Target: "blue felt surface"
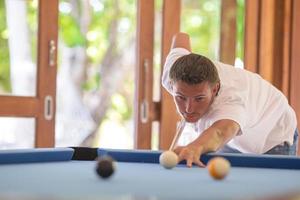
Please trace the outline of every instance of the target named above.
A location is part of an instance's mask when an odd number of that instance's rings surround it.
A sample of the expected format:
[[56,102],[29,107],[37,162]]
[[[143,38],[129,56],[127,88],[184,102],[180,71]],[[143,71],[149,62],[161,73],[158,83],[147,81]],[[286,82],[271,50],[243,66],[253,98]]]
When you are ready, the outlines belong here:
[[65,161],[67,162],[36,163],[12,165],[0,165],[0,195],[13,195],[17,197],[40,197],[40,199],[144,199],[247,199],[253,199],[259,197],[271,196],[288,192],[298,191],[300,187],[300,174],[298,170],[270,169],[257,168],[233,167],[229,175],[223,181],[214,181],[208,174],[205,168],[200,168],[194,167],[190,169],[181,165],[171,170],[167,170],[157,164],[145,163],[130,163],[122,162],[116,163],[116,173],[108,180],[101,179],[95,174],[96,161]]
[[201,158],[205,162],[212,157],[221,155],[231,161],[232,166],[243,166],[241,167],[232,167],[229,176],[221,181],[216,181],[211,178],[205,168],[194,167],[190,169],[181,164],[171,170],[166,170],[158,164],[160,151],[136,150],[118,150],[98,149],[98,155],[111,154],[117,161],[115,174],[108,180],[104,180],[98,177],[95,172],[96,161],[71,161],[73,149],[66,148],[44,149],[0,150],[0,162],[5,163],[0,165],[0,199],[59,199],[63,200],[68,199],[136,199],[214,199],[254,199],[296,192],[300,192],[300,171],[293,169],[299,167],[299,158],[282,156],[263,156],[239,154],[207,154]]
[[70,148],[35,148],[31,149],[23,149],[5,150],[1,150],[0,153],[0,164],[9,164],[24,163],[41,162],[45,162],[64,161],[71,160],[74,150]]
[[[210,154],[205,154],[201,156],[201,161],[206,164],[210,158],[217,156],[221,156],[227,158],[230,162],[232,166],[241,167],[268,168],[281,169],[300,169],[300,158],[295,156],[272,155],[240,154],[235,153],[231,154],[227,153],[219,154],[221,153],[208,153]],[[153,163],[159,163],[159,157],[162,152],[160,151],[138,150],[125,150],[107,149],[103,149],[99,148],[98,151],[98,156],[106,155],[110,155],[116,160],[120,162],[132,162]]]

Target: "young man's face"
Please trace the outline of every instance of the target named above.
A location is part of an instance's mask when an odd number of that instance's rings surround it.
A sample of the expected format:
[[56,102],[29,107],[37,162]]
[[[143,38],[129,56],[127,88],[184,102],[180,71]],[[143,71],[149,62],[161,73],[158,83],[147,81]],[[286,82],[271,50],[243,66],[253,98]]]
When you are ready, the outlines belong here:
[[217,93],[219,88],[219,82],[212,87],[208,82],[204,82],[199,84],[190,85],[182,81],[178,81],[173,84],[173,95],[174,99],[177,109],[187,122],[193,123],[198,121],[208,110],[213,101],[213,100]]

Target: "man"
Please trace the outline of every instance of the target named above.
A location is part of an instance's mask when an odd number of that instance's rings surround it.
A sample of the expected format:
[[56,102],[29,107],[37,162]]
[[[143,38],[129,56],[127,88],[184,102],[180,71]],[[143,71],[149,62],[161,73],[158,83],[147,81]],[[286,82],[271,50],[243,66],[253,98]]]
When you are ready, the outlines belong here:
[[193,163],[204,168],[204,164],[199,159],[202,154],[215,151],[265,154],[276,154],[295,155],[297,144],[297,122],[295,113],[288,103],[287,99],[279,90],[263,79],[257,74],[251,72],[218,62],[214,62],[203,56],[191,52],[189,37],[186,33],[179,33],[174,36],[170,53],[166,59],[162,79],[162,83],[166,90],[173,96],[176,107],[179,113],[186,122],[192,123],[199,136],[194,140],[185,146],[178,146],[174,150],[178,155],[180,160],[187,160],[187,167],[191,167]]

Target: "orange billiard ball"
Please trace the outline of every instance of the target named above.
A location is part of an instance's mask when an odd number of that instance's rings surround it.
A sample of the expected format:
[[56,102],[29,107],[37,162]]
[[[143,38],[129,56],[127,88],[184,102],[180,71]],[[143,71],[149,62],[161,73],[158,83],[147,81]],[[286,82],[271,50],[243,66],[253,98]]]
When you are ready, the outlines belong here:
[[209,173],[211,177],[217,180],[220,180],[224,178],[228,175],[229,171],[230,171],[231,165],[229,161],[223,157],[215,157],[211,159],[210,159],[207,165],[207,168]]

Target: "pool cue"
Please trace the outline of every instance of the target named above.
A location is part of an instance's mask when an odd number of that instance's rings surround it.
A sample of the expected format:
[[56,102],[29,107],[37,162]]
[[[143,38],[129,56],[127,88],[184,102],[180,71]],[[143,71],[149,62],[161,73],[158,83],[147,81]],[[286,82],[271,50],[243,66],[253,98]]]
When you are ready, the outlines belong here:
[[184,129],[185,125],[185,119],[184,121],[183,117],[177,126],[175,135],[173,139],[170,147],[169,150],[173,150],[173,149],[177,143],[179,138],[180,138],[181,135]]

